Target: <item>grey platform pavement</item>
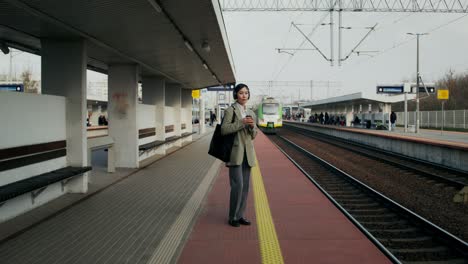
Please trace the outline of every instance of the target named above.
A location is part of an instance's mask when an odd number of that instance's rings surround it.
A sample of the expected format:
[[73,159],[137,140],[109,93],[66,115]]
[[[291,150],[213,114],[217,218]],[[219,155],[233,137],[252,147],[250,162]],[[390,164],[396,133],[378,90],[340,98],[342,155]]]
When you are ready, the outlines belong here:
[[[18,217],[0,225],[0,234],[4,237],[0,244],[0,263],[170,263],[175,261],[186,237],[190,232],[200,208],[202,201],[209,190],[213,179],[218,173],[221,163],[207,154],[212,129],[208,128],[205,135],[194,134],[194,142],[142,169],[121,171],[120,180],[108,183],[106,188],[104,181],[100,181],[101,186],[80,199],[69,197],[65,197],[41,207],[42,213],[32,212],[28,215]],[[5,238],[15,227],[33,223],[38,222],[9,238]]]
[[455,142],[468,143],[468,133],[464,132],[445,131],[439,130],[426,129],[422,128],[419,133],[404,132],[404,128],[400,127],[397,127],[395,130],[388,133],[397,133],[403,135],[408,135],[414,137],[425,138],[439,140],[451,141]]

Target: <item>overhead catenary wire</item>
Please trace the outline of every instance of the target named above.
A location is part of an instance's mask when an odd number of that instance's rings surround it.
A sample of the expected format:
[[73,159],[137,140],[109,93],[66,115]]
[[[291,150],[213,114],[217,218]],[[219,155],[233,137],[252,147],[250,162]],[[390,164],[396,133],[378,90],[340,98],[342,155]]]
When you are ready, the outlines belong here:
[[[287,98],[292,98],[292,90],[299,91],[299,92],[304,89],[310,89],[311,85],[311,81],[313,82],[314,87],[320,90],[325,91],[329,89],[338,90],[342,87],[342,83],[339,81],[320,80],[295,81],[280,80],[278,81],[269,81],[261,80],[263,81],[253,80],[240,80],[240,82],[245,83],[249,83],[249,85],[253,90],[258,91],[262,94],[273,93],[269,95],[280,98],[284,97]],[[327,98],[324,94],[320,95],[316,94],[315,97],[318,98]],[[288,91],[288,95],[283,94],[284,91]]]
[[[385,48],[373,56],[365,59],[360,60],[356,63],[350,65],[358,65],[362,63],[367,62],[371,59],[384,54],[392,50],[402,46],[414,40],[414,37],[409,39],[405,39],[399,42],[394,44],[390,47]],[[397,18],[390,18],[391,20],[386,23],[379,23],[379,26],[375,28],[376,33],[382,32],[389,27],[399,23],[415,14],[413,13],[409,13]],[[452,19],[425,32],[434,32],[449,25],[458,21],[466,17],[468,14],[463,14],[462,16]],[[283,65],[279,71],[276,74],[273,80],[276,80],[292,60],[294,56],[289,56],[288,60]],[[299,48],[303,46],[306,41],[307,40],[303,40],[299,47]],[[322,21],[330,14],[326,13],[324,17],[320,20]],[[291,26],[290,26],[288,34],[291,30]],[[293,55],[297,53],[294,51]],[[351,68],[356,69],[355,66]],[[313,34],[312,31],[309,35]],[[375,39],[375,34],[373,34]]]
[[[289,37],[289,33],[291,32],[292,27],[291,23],[288,30],[288,31],[285,38],[284,39],[283,43],[282,48],[284,48]],[[274,71],[272,73],[272,79],[274,78],[275,74],[276,71],[277,73],[278,66],[276,66],[280,63],[278,63],[280,58],[278,57],[280,56],[276,56],[275,67]]]
[[344,59],[340,59],[343,61],[349,58],[350,55],[354,52],[355,52],[355,51],[370,34],[375,29],[378,24],[377,23],[372,27],[371,27],[367,34],[361,39],[358,43],[349,53]]
[[[404,45],[410,42],[415,39],[417,38],[415,37],[411,37],[411,38],[404,40],[395,44],[391,47],[387,48],[373,56],[373,57],[368,58],[355,64],[353,64],[354,66],[368,61],[389,51]],[[436,31],[463,18],[467,16],[468,16],[468,14],[465,14],[457,18],[451,20],[441,25],[435,27],[425,32],[427,33],[431,33]]]
[[[396,24],[407,18],[413,14],[414,13],[409,13],[411,14],[406,14],[399,18],[390,22],[391,23],[385,23],[377,28],[377,25],[380,23],[376,23],[373,27],[365,27],[363,28],[370,29],[368,32],[361,40],[349,53],[344,59],[340,58],[340,61],[344,61],[347,60],[352,53],[355,52],[359,55],[360,52],[356,50],[369,35],[372,31],[373,32],[377,33],[378,31],[382,32],[382,29],[386,28],[388,26]],[[387,13],[386,16],[388,16],[392,13]],[[357,27],[353,27],[351,28],[355,28]],[[379,52],[377,51],[376,51],[374,52]]]
[[[297,49],[297,50],[301,50],[300,49],[304,44],[312,35],[316,30],[330,14],[328,11],[320,20],[315,26],[313,29],[301,43]],[[272,80],[276,80],[279,76],[292,60],[297,51],[292,52],[294,53],[284,52],[290,55],[288,59],[283,65],[279,71],[278,70],[276,74],[273,73],[274,78],[273,76]],[[388,24],[388,25],[393,24],[395,24],[401,21],[402,20],[407,18],[412,15],[412,14],[413,13],[405,15],[400,18],[397,19]],[[292,27],[294,24],[294,22],[292,22],[289,28],[288,33],[290,32]],[[378,27],[379,31],[380,30],[386,27],[387,25],[385,25]],[[377,29],[376,27],[377,23],[374,27],[374,31],[378,30]],[[369,34],[369,33],[364,37],[365,39]],[[283,43],[283,48],[285,47],[284,46],[286,42]],[[317,47],[318,51],[323,55]],[[353,52],[356,47],[350,52]],[[301,12],[301,16],[302,14],[304,12]],[[337,1],[335,1],[336,5]],[[359,42],[358,47],[360,44]],[[327,59],[326,56],[325,59]]]
[[[395,44],[390,47],[385,48],[375,55],[366,58],[362,58],[362,59],[350,64],[346,67],[342,68],[345,72],[351,72],[362,69],[359,66],[370,61],[375,58],[388,52],[392,50],[400,47],[412,41],[414,41],[415,37],[406,39]],[[377,33],[373,35],[374,39],[378,33],[383,31],[382,29],[386,28],[395,24],[399,23],[415,14],[413,13],[409,14],[406,14],[398,18],[388,22],[380,23],[378,28],[376,28]],[[429,30],[424,32],[432,33],[436,31],[458,21],[468,16],[468,14],[464,14],[454,19],[452,19],[438,26],[434,27]],[[330,72],[324,76],[324,79],[330,78],[332,76],[336,76],[336,72]]]
[[[276,80],[291,61],[297,51],[295,51],[292,56],[289,56],[288,60],[284,63],[282,68],[277,72],[274,78],[271,78],[275,81]],[[318,22],[307,36],[310,38],[315,32],[325,19],[328,17],[329,13],[327,12]],[[302,47],[307,40],[305,38],[298,47],[298,49],[302,48]]]
[[[292,27],[292,23],[291,25],[290,23],[288,31],[283,38],[284,40],[282,46],[282,48],[284,48],[289,38]],[[280,56],[279,58],[277,55],[276,60],[274,65],[276,66],[273,72],[272,73],[272,79],[274,78],[275,74],[276,71],[277,73],[278,65],[277,67]],[[294,16],[290,16],[289,19],[289,20],[293,21],[303,15],[304,11],[303,11],[298,14]]]
[[[358,66],[368,62],[374,59],[379,56],[384,54],[392,50],[400,47],[413,41],[417,37],[411,37],[411,38],[403,40],[385,49],[384,49],[372,56],[367,58],[363,58],[363,59],[351,64],[343,69],[347,71],[347,72],[352,71],[359,70],[360,68],[356,66]],[[448,21],[425,32],[430,33],[434,32],[449,25],[458,21],[468,16],[468,14],[464,14],[464,15],[458,17],[454,19]],[[392,22],[394,24],[401,22],[401,20],[405,19],[411,15],[407,15],[400,18]],[[387,24],[383,26],[379,26],[380,31],[385,27],[390,25],[391,24]],[[335,73],[330,73],[326,76],[329,76]]]

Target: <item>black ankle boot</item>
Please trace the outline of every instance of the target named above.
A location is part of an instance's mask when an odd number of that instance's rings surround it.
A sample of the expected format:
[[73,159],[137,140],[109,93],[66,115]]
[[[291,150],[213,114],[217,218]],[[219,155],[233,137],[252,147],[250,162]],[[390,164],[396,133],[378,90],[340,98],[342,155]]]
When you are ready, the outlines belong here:
[[234,227],[239,227],[240,226],[240,222],[236,220],[229,220],[228,224],[229,222],[229,226],[230,225]]
[[238,221],[239,224],[246,225],[251,225],[251,222],[247,220],[244,218],[240,218]]

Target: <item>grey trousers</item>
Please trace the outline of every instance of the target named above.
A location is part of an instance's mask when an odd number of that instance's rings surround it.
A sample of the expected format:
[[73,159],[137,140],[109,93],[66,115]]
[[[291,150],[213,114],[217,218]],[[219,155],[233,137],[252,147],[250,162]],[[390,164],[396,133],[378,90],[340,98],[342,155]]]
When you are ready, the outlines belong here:
[[248,164],[245,153],[244,158],[242,165],[236,166],[229,166],[230,187],[231,185],[230,197],[229,220],[237,220],[244,217],[244,214],[249,190],[251,169]]

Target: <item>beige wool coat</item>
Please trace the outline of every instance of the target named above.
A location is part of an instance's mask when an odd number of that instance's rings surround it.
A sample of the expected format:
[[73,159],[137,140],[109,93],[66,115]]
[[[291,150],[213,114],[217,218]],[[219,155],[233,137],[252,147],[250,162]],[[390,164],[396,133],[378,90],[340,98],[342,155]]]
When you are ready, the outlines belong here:
[[[234,166],[241,165],[243,161],[244,151],[247,156],[247,160],[250,167],[254,167],[256,165],[255,160],[255,153],[254,149],[253,140],[256,137],[257,133],[256,127],[252,128],[245,126],[242,122],[242,117],[240,108],[239,104],[235,103],[231,105],[233,106],[227,108],[224,113],[224,120],[221,126],[221,134],[225,135],[233,133],[236,133],[231,154],[230,161],[226,163],[226,166]],[[246,110],[247,115],[251,115],[254,120],[256,120],[256,117],[253,111],[249,109]],[[232,119],[234,114],[234,120]]]

